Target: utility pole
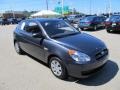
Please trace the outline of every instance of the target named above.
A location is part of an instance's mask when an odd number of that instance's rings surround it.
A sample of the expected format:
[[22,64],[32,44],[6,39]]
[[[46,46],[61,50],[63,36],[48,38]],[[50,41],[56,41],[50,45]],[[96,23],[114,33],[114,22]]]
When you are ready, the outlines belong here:
[[46,0],[46,9],[48,10],[49,9],[48,4],[48,0]]
[[91,16],[92,12],[92,1],[90,0],[90,7],[89,11],[90,9],[89,13]]
[[108,7],[109,18],[111,14],[111,0],[108,0],[109,8]]
[[12,6],[10,6],[11,11],[13,19],[14,17],[15,19],[15,13],[13,9],[12,10]]
[[64,0],[62,0],[62,16],[64,16]]
[[15,13],[12,9],[13,18],[15,18]]

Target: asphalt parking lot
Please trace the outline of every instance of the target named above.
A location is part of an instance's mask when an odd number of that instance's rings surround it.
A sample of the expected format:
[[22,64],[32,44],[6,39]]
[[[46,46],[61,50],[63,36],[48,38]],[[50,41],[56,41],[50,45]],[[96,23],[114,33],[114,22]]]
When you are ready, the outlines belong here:
[[80,79],[70,78],[67,80],[62,80],[58,79],[53,75],[48,67],[42,63],[27,55],[23,55],[23,56],[17,54],[14,49],[13,44],[13,30],[15,29],[15,25],[10,25],[6,26],[0,26],[0,90],[119,90],[120,88],[120,73],[119,69],[120,65],[120,35],[119,33],[115,33],[109,34],[103,29],[104,30],[94,31],[89,31],[85,32],[97,37],[105,42],[109,49],[110,53],[110,57],[108,62],[101,72],[96,75],[91,77],[87,79]]

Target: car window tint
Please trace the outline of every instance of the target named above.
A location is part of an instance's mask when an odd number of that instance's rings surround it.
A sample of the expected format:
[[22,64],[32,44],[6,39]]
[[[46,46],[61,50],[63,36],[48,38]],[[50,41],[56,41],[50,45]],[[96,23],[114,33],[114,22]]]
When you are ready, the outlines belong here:
[[41,22],[41,24],[42,26],[50,37],[55,35],[62,34],[66,34],[71,33],[78,32],[78,31],[71,27],[65,22],[61,20],[58,21],[58,20],[54,21],[47,21]]
[[26,28],[27,30],[25,31],[29,32],[36,33],[41,33],[41,30],[39,26],[36,22],[29,22]]

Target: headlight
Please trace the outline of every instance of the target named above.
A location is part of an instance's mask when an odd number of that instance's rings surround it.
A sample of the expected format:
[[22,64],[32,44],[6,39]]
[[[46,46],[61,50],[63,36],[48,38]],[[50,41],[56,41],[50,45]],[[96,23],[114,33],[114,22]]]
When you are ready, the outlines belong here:
[[72,50],[67,51],[69,52],[69,54],[76,62],[83,63],[89,62],[91,59],[87,54],[76,51]]

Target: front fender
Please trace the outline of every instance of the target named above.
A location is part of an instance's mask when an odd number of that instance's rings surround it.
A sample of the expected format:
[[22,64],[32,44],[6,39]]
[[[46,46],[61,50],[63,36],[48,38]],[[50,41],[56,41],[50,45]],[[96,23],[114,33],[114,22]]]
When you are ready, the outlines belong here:
[[68,63],[68,61],[67,61],[69,57],[68,53],[68,49],[65,47],[53,41],[49,40],[45,40],[43,44],[44,44],[45,48],[47,48],[47,50],[45,50],[45,60],[47,64],[49,60],[48,61],[48,57],[52,55],[55,56],[59,57],[62,61],[64,63]]

